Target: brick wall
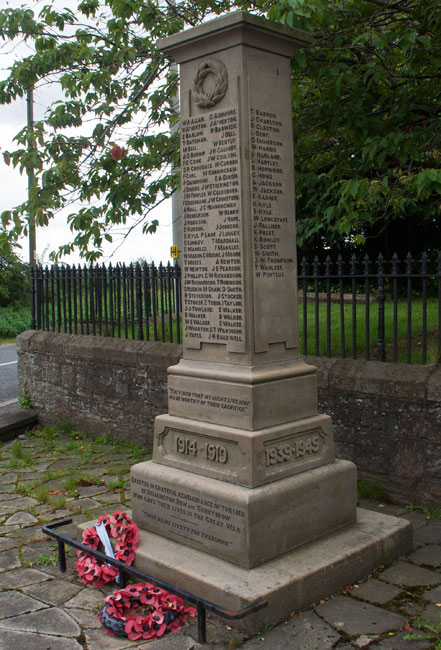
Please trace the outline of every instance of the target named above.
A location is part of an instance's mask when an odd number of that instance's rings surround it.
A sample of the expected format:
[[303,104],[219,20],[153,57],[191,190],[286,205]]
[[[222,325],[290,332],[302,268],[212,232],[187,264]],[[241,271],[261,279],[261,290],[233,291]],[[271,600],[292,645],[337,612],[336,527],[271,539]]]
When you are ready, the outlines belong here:
[[[441,368],[388,364],[360,361],[307,357],[307,361],[318,367],[319,411],[332,415],[337,456],[355,461],[360,475],[379,480],[396,502],[441,506]],[[167,411],[166,383],[168,366],[176,364],[180,358],[181,345],[166,343],[156,343],[30,331],[18,336],[19,372],[20,392],[29,396],[42,424],[51,424],[62,418],[69,420],[77,429],[95,436],[106,434],[151,446],[154,416]]]

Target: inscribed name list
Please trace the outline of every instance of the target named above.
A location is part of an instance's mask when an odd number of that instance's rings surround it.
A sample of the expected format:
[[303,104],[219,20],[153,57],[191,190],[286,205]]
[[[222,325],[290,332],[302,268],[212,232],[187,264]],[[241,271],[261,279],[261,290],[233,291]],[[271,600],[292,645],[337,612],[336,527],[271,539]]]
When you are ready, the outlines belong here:
[[244,347],[243,282],[239,129],[238,113],[235,107],[181,120],[183,218],[184,222],[183,247],[184,253],[183,293],[184,313],[184,346],[199,349],[202,342],[227,343],[230,350],[243,351]]
[[281,77],[259,70],[257,64],[250,62],[251,79],[259,78],[260,84],[249,83],[250,108],[249,121],[253,242],[254,290],[254,318],[255,352],[267,351],[269,343],[284,343],[286,348],[298,347],[296,275],[296,249],[293,154],[291,122],[291,101]]

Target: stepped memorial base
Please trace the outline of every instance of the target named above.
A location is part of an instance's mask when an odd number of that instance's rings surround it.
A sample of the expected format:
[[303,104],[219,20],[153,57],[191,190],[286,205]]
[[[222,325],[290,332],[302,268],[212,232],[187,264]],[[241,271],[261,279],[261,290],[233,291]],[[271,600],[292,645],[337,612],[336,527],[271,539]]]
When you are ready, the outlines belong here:
[[252,489],[203,476],[150,461],[134,465],[131,470],[132,508],[133,518],[139,527],[181,543],[186,550],[191,547],[249,569],[348,525],[356,521],[356,469],[353,463],[343,460],[337,460],[329,464]]
[[378,565],[389,562],[408,551],[412,544],[411,523],[395,517],[357,508],[357,521],[352,525],[269,561],[253,569],[246,569],[193,548],[185,547],[180,543],[141,529],[139,546],[134,565],[149,574],[187,591],[198,595],[233,612],[260,598],[268,600],[268,607],[239,621],[228,621],[228,624],[246,633],[257,633],[267,624],[274,625],[286,619],[292,611],[299,612],[366,576]]

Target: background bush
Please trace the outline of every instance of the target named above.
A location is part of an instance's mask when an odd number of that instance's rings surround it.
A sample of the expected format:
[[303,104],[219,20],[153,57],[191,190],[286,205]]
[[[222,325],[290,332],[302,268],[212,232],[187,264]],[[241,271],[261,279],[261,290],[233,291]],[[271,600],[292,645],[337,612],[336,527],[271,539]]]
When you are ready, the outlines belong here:
[[13,305],[15,306],[0,307],[0,338],[12,338],[24,331],[30,329],[30,310],[28,306],[18,305]]
[[0,242],[0,262],[0,338],[13,338],[30,327],[30,275],[28,263],[26,264],[15,254],[10,245],[6,245],[5,242]]
[[0,307],[6,307],[17,304],[22,305],[29,304],[29,291],[30,285],[29,266],[20,260],[20,258],[12,251],[0,253]]

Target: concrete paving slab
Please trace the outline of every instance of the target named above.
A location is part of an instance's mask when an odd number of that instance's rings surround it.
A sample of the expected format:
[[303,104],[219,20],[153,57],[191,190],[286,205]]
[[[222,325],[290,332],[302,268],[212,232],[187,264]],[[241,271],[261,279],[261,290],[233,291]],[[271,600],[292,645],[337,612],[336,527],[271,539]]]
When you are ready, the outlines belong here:
[[52,636],[20,632],[15,631],[3,630],[0,636],[0,650],[31,650],[83,650],[83,646],[73,639],[56,636]]
[[[88,610],[77,608],[69,608],[69,613],[78,623],[82,628],[102,629],[101,624],[98,619],[98,610]],[[104,603],[104,596],[103,601]]]
[[10,588],[8,589],[19,588],[33,584],[39,584],[52,579],[50,576],[38,570],[31,568],[25,568],[21,569],[17,569],[6,573],[0,574],[0,589]]
[[50,510],[42,515],[42,520],[47,523],[54,521],[60,520],[64,518],[66,518],[70,516],[70,514],[68,510],[62,509],[63,510],[58,510],[54,512]]
[[3,551],[8,550],[15,547],[16,546],[16,542],[14,539],[10,538],[2,538],[4,539],[0,539],[0,552]]
[[3,508],[5,512],[8,510],[12,509],[16,512],[20,510],[27,511],[33,507],[38,505],[38,501],[31,497],[20,497],[4,504]]
[[87,498],[76,499],[71,501],[66,505],[67,509],[71,511],[73,510],[86,508],[87,509],[95,509],[100,507],[100,503],[96,500],[89,497]]
[[81,498],[91,497],[103,494],[108,492],[108,488],[104,486],[90,485],[92,486],[80,487],[78,489],[78,493]]
[[5,472],[0,472],[0,477],[2,486],[3,486],[8,483],[14,483],[17,481],[18,475],[16,472],[9,472],[3,473]]
[[408,640],[404,638],[412,632],[404,631],[383,640],[370,646],[373,650],[381,649],[382,650],[433,650],[433,646],[431,642],[426,640]]
[[114,637],[106,635],[102,630],[87,629],[84,631],[86,642],[86,646],[88,650],[107,650],[125,650],[126,648],[130,648],[134,650],[138,649],[140,643],[132,642],[125,638],[114,636]]
[[48,582],[44,582],[41,584],[35,584],[27,587],[23,587],[23,591],[27,594],[51,605],[60,606],[73,598],[82,589],[81,585],[68,582],[62,579],[55,579]]
[[[0,499],[2,503],[5,502],[9,501],[11,502],[21,497],[20,496],[20,495],[12,491],[3,491],[1,492],[0,493]],[[6,510],[5,514],[9,517],[9,513]],[[15,483],[14,485],[11,487],[15,487]]]
[[265,650],[331,650],[341,637],[333,628],[324,621],[314,611],[310,611],[289,620],[287,624],[279,626],[278,629],[266,632],[261,634],[255,639],[244,644],[243,648],[247,650],[251,650],[263,648]]
[[435,572],[412,564],[404,561],[399,561],[381,574],[381,579],[399,586],[422,586],[435,585],[440,582],[440,574]]
[[417,529],[414,533],[414,541],[419,543],[432,544],[441,544],[441,526],[430,524],[423,527]]
[[430,590],[426,591],[422,594],[422,595],[424,599],[436,604],[438,603],[441,604],[441,586],[438,586]]
[[120,503],[121,499],[119,492],[117,493],[113,493],[105,495],[98,495],[97,497],[97,501],[105,506],[113,505],[119,503]]
[[441,546],[437,544],[430,544],[421,547],[411,554],[409,555],[407,559],[416,564],[421,565],[425,565],[433,567],[437,567],[441,566]]
[[376,604],[384,604],[394,599],[401,591],[401,589],[395,586],[380,581],[380,580],[372,578],[364,583],[360,584],[358,588],[354,588],[351,593],[355,598],[359,598]]
[[12,616],[12,617],[16,617],[26,613],[32,612],[41,609],[47,609],[47,605],[31,597],[16,591],[9,590],[0,593],[0,619],[2,620]]
[[39,555],[48,556],[53,555],[56,551],[56,542],[46,537],[46,539],[41,541],[30,543],[22,547],[22,554],[24,559],[29,561],[35,563]]
[[[1,485],[3,489],[6,494],[11,494],[14,498],[18,498],[17,492],[16,494],[15,492],[16,484],[14,483],[5,483]],[[5,508],[5,506],[2,507]]]
[[18,550],[16,548],[0,552],[0,572],[16,568],[21,566],[21,562],[19,557]]
[[13,535],[15,532],[16,531],[20,529],[21,528],[17,525],[15,525],[5,526],[3,524],[2,529],[2,534],[6,536],[13,536]]
[[431,604],[424,608],[422,612],[420,617],[421,619],[430,623],[436,627],[441,625],[441,608]]
[[38,611],[9,618],[0,621],[0,629],[11,629],[11,630],[53,635],[68,637],[78,637],[81,633],[81,629],[77,622],[63,610],[58,608],[47,608],[42,611]]
[[379,636],[377,635],[363,635],[353,640],[352,643],[353,647],[360,648],[365,648],[369,646],[373,641],[378,640]]
[[172,633],[160,638],[141,645],[135,650],[195,650],[198,648],[202,648],[205,646],[200,646],[194,639],[188,636],[183,636]]
[[77,608],[89,610],[96,607],[96,612],[98,616],[98,608],[102,607],[105,597],[104,592],[99,589],[95,589],[90,587],[83,587],[79,593],[65,603],[65,608]]
[[6,525],[12,525],[16,524],[23,527],[27,526],[31,526],[38,522],[38,521],[34,516],[27,512],[19,511],[9,517],[6,521]]
[[340,630],[351,636],[357,636],[373,634],[382,634],[389,631],[395,630],[399,630],[406,624],[406,619],[402,616],[369,604],[365,603],[343,596],[336,596],[336,597],[317,607],[316,612],[328,623],[337,630]]
[[10,537],[18,537],[21,541],[25,543],[29,543],[41,541],[48,540],[48,536],[42,532],[42,525],[38,524],[37,526],[25,527],[20,527],[20,529],[13,534],[11,533]]

